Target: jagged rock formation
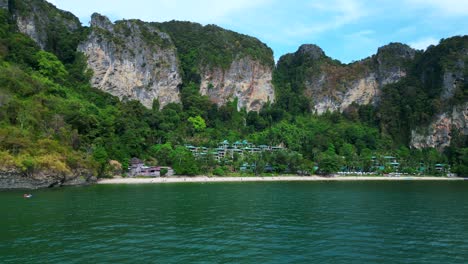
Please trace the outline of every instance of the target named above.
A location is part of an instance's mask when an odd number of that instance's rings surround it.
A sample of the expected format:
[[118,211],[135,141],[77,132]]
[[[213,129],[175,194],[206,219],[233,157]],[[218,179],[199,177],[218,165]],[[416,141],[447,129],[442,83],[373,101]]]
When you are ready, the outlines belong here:
[[179,67],[176,55],[176,50],[169,36],[153,27],[138,20],[119,21],[114,25],[105,17],[98,14],[93,14],[91,22],[91,33],[87,39],[79,45],[78,50],[87,55],[89,68],[93,70],[92,85],[122,99],[132,99],[137,100],[150,109],[154,99],[159,99],[161,108],[169,103],[180,102],[178,87],[182,82],[179,72]]
[[4,168],[0,168],[0,189],[34,189],[55,187],[68,186],[75,186],[91,184],[96,182],[98,180],[88,171],[84,171],[76,172],[72,174],[68,175],[58,175],[55,173],[49,172],[45,172],[37,173],[33,175],[26,175],[16,170],[4,170]]
[[417,148],[436,148],[440,150],[450,145],[451,140],[455,133],[466,136],[468,135],[468,103],[459,106],[453,107],[452,111],[441,114],[436,117],[434,122],[433,122],[428,126],[412,131],[411,140],[411,146]]
[[179,57],[181,61],[181,69],[184,73],[184,82],[200,83],[200,93],[207,96],[218,105],[222,105],[237,98],[237,109],[245,108],[249,111],[258,111],[266,102],[275,100],[275,93],[271,83],[274,63],[272,50],[259,40],[255,38],[220,28],[214,25],[203,26],[196,23],[172,21],[157,25],[171,36],[177,48]]
[[202,79],[200,91],[202,95],[208,95],[211,100],[219,105],[223,105],[227,102],[237,98],[237,109],[246,108],[247,111],[259,111],[266,102],[273,102],[275,98],[274,89],[272,85],[272,67],[267,66],[262,64],[258,61],[254,60],[249,57],[245,57],[233,61],[229,69],[225,70],[221,68],[209,69],[205,70],[202,74]]
[[415,51],[406,45],[396,43],[392,43],[379,49],[378,53],[372,57],[353,63],[345,65],[326,56],[324,52],[317,45],[302,45],[295,54],[288,54],[280,58],[278,65],[279,72],[286,68],[290,72],[296,69],[291,79],[302,80],[299,84],[294,84],[295,81],[290,80],[279,85],[292,85],[301,86],[302,93],[310,99],[312,109],[319,114],[329,111],[343,111],[349,107],[352,103],[362,104],[374,104],[378,102],[381,88],[387,84],[396,82],[406,75],[406,71],[405,64],[415,57]]
[[[201,51],[196,60],[196,65],[189,65],[198,69],[201,94],[209,96],[213,102],[222,105],[237,98],[239,109],[244,107],[249,111],[258,111],[266,102],[275,100],[275,93],[271,83],[273,68],[273,57],[271,49],[256,39],[210,25],[204,27],[194,23],[173,22],[187,27],[182,28],[182,32],[172,32],[177,30],[158,23],[145,23],[138,20],[117,21],[114,25],[104,16],[94,14],[91,21],[91,29],[87,38],[79,43],[78,50],[87,55],[89,68],[94,72],[91,82],[93,86],[125,100],[137,100],[150,109],[155,99],[159,100],[161,108],[170,103],[180,103],[179,88],[183,81],[187,83],[194,80],[183,80],[183,67],[181,63],[191,50],[186,46]],[[17,23],[19,31],[31,37],[43,49],[57,53],[54,44],[71,36],[79,40],[78,33],[83,30],[78,19],[70,13],[60,10],[43,0],[16,0],[12,2],[1,0],[0,7],[9,8]],[[177,47],[172,41],[193,33],[202,42],[187,41]],[[225,61],[219,61],[220,57],[232,59],[229,65],[224,65]],[[212,43],[217,41],[225,42],[225,46],[219,50],[219,45]],[[67,60],[67,55],[58,54],[60,59]],[[215,53],[215,61],[206,59]]]
[[7,1],[3,0],[0,4],[2,8],[9,8],[17,24],[18,30],[32,38],[42,49],[51,49],[53,39],[59,31],[74,32],[78,30],[81,26],[79,19],[71,13],[66,11],[60,10],[53,5],[45,1],[39,0],[21,0]]
[[[441,81],[442,90],[440,94],[440,102],[444,105],[449,106],[448,110],[435,116],[432,122],[427,126],[419,127],[411,131],[411,146],[418,148],[424,148],[431,147],[441,150],[445,147],[449,146],[455,133],[462,136],[468,136],[468,101],[461,99],[466,96],[468,85],[468,71],[466,65],[468,62],[468,43],[465,43],[463,48],[456,49],[447,54],[440,60],[445,62],[442,68]],[[463,102],[457,104],[457,100]],[[425,79],[424,73],[422,78]],[[453,107],[454,101],[456,105]]]

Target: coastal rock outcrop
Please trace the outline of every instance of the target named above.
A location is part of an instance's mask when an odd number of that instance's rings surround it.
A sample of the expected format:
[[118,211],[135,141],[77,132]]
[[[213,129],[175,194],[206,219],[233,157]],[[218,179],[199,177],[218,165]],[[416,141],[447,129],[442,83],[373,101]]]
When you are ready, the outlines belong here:
[[94,13],[91,22],[91,32],[87,39],[79,45],[78,50],[87,55],[89,68],[93,70],[92,85],[122,99],[138,100],[146,107],[151,108],[155,99],[159,100],[161,108],[169,103],[176,103],[180,102],[178,86],[182,83],[175,48],[169,36],[148,24],[137,20],[129,20],[119,21],[114,24],[110,22],[108,18]]
[[50,172],[38,172],[31,175],[27,175],[19,171],[11,169],[6,171],[3,167],[0,171],[0,189],[34,189],[55,187],[68,186],[75,186],[91,184],[96,182],[98,180],[88,171],[78,171],[73,173],[69,175],[58,175],[54,173]]
[[275,96],[274,89],[272,83],[272,67],[264,65],[258,61],[247,57],[243,58],[234,60],[227,71],[217,67],[213,69],[205,69],[202,74],[202,79],[200,91],[201,95],[207,95],[214,102],[219,105],[223,105],[237,98],[237,109],[245,108],[248,111],[259,111],[264,104],[268,102],[274,102]]

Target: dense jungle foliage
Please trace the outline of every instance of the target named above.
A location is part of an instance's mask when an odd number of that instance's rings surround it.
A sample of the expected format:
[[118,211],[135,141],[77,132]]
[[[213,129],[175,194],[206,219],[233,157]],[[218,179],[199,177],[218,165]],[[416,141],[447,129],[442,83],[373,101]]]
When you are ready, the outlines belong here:
[[[172,33],[184,72],[184,83],[182,89],[182,104],[169,104],[160,110],[156,100],[151,110],[146,108],[136,101],[120,101],[115,97],[91,87],[89,81],[91,74],[86,68],[86,60],[82,54],[76,52],[76,46],[87,33],[87,28],[80,26],[72,36],[64,27],[56,26],[50,31],[51,37],[44,51],[33,40],[18,32],[10,14],[0,9],[0,169],[18,169],[28,175],[44,170],[60,173],[65,173],[82,168],[93,169],[101,178],[112,174],[108,161],[117,159],[126,169],[132,156],[142,158],[149,164],[173,166],[178,173],[187,175],[206,174],[222,175],[239,172],[240,164],[258,164],[252,173],[262,173],[267,164],[277,173],[310,171],[319,166],[319,172],[326,174],[340,170],[369,171],[374,169],[372,157],[396,156],[401,164],[400,171],[415,173],[422,166],[426,167],[425,173],[436,173],[432,165],[436,163],[450,163],[453,171],[467,175],[468,153],[466,136],[456,137],[452,146],[442,154],[433,149],[417,150],[407,148],[407,133],[416,120],[427,122],[440,108],[456,102],[435,102],[439,87],[440,69],[445,53],[467,43],[466,38],[454,38],[428,50],[433,61],[422,55],[414,65],[415,74],[396,84],[385,88],[381,109],[370,106],[355,106],[354,114],[329,113],[319,116],[309,113],[307,105],[295,83],[275,82],[279,97],[277,103],[267,105],[259,112],[238,111],[235,101],[220,107],[210,102],[208,98],[199,94],[198,68],[201,63],[228,66],[235,56],[251,56],[273,65],[271,50],[259,42],[214,26],[203,26],[181,22],[170,22],[156,25]],[[231,141],[246,139],[255,144],[284,145],[288,151],[233,158],[235,160],[218,163],[211,158],[197,159],[183,146],[187,144],[215,147],[224,139]],[[466,82],[457,92],[457,101],[466,102]],[[425,79],[413,78],[429,67],[423,65],[432,65],[433,72],[424,72]],[[391,172],[393,168],[386,166],[382,172]],[[412,98],[405,93],[416,93]]]

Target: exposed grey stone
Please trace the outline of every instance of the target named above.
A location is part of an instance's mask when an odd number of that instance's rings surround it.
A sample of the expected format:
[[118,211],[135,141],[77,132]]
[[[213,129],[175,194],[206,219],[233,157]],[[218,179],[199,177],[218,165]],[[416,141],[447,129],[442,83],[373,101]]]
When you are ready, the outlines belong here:
[[3,170],[0,173],[0,189],[35,189],[55,187],[66,186],[70,186],[85,185],[93,183],[97,180],[90,172],[82,171],[76,171],[68,175],[57,175],[53,173],[41,172],[36,173],[33,175],[27,175],[15,170],[11,170],[7,171]]
[[93,27],[101,28],[108,31],[112,32],[113,30],[113,25],[111,21],[107,17],[102,15],[98,13],[93,13],[91,17],[90,25]]
[[245,108],[248,111],[259,111],[264,104],[268,102],[274,102],[275,98],[274,88],[272,84],[272,75],[273,67],[264,65],[257,61],[248,57],[233,60],[228,70],[224,70],[219,67],[212,69],[204,69],[202,73],[202,81],[200,91],[202,95],[208,95],[211,100],[219,105],[223,105],[237,98],[237,109]]
[[392,43],[379,49],[377,55],[360,61],[349,64],[342,64],[327,57],[321,48],[315,45],[302,45],[296,53],[286,55],[280,59],[279,64],[290,61],[292,55],[293,61],[305,61],[310,65],[315,63],[314,71],[307,71],[308,76],[305,76],[305,94],[311,101],[314,111],[319,114],[329,111],[345,111],[352,103],[356,103],[360,105],[371,104],[377,104],[379,100],[382,87],[387,84],[397,82],[406,75],[406,71],[405,62],[415,57],[415,51],[406,45],[398,43]]
[[49,37],[47,28],[52,23],[58,24],[62,26],[70,32],[73,32],[79,28],[80,28],[81,24],[78,18],[69,12],[60,10],[51,4],[45,1],[37,1],[25,0],[27,7],[27,12],[19,12],[15,14],[16,21],[19,31],[29,36],[43,49],[45,49],[47,45]]
[[458,106],[454,106],[452,110],[439,115],[435,119],[429,126],[420,128],[412,131],[411,138],[411,146],[417,148],[436,148],[440,150],[450,145],[452,137],[452,129],[457,130],[461,135],[468,136],[468,102]]
[[[176,103],[180,102],[178,86],[183,82],[179,72],[179,66],[176,54],[176,49],[168,35],[145,23],[135,20],[118,22],[114,25],[104,16],[94,13],[91,20],[92,31],[87,40],[79,45],[78,50],[83,52],[88,58],[88,65],[93,71],[92,85],[122,99],[139,100],[145,107],[152,108],[153,100],[158,99],[161,107],[171,103]],[[156,42],[148,40],[148,36],[143,34],[142,29],[149,33]]]
[[306,56],[311,59],[316,60],[321,58],[325,56],[325,54],[323,50],[318,46],[314,44],[303,44],[305,45],[301,45],[296,53],[297,55],[302,56]]

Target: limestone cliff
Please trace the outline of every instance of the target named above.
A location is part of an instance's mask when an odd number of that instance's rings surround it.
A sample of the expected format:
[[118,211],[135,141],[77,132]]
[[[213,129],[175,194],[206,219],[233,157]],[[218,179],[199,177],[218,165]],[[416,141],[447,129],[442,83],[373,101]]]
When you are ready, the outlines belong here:
[[247,111],[259,111],[266,102],[273,102],[275,98],[274,89],[272,85],[272,67],[264,65],[258,61],[249,57],[245,57],[233,61],[227,71],[219,67],[211,69],[205,69],[202,74],[202,78],[200,91],[202,95],[207,95],[211,100],[219,105],[223,105],[227,102],[237,98],[237,109],[246,108]]
[[417,148],[436,148],[442,151],[444,147],[449,146],[454,133],[457,133],[461,135],[468,136],[468,103],[467,103],[454,107],[451,111],[438,115],[435,119],[429,126],[420,128],[412,131],[411,140],[411,146]]
[[237,98],[237,109],[245,108],[249,111],[258,111],[266,102],[275,100],[275,93],[271,81],[274,68],[273,52],[269,47],[256,38],[244,35],[212,25],[203,26],[197,23],[174,21],[157,24],[160,28],[171,36],[177,48],[185,83],[200,83],[200,93],[207,96],[218,105],[222,105]]
[[58,9],[53,5],[43,0],[14,0],[6,1],[4,0],[0,5],[2,7],[9,7],[9,10],[16,22],[19,31],[31,37],[42,49],[53,50],[54,43],[58,37],[65,38],[67,34],[77,31],[81,26],[79,19],[71,13],[69,12]]
[[287,85],[298,86],[300,91],[310,100],[312,111],[317,112],[319,114],[329,111],[343,111],[353,103],[362,104],[374,104],[378,102],[381,89],[385,84],[393,83],[399,80],[406,75],[406,71],[405,64],[415,57],[415,52],[409,46],[397,43],[392,43],[379,49],[378,53],[372,57],[350,64],[343,64],[326,56],[324,52],[317,45],[302,45],[295,54],[288,54],[280,58],[278,65],[278,71],[294,72],[288,75],[290,79],[278,84],[280,90],[282,85]]
[[180,102],[178,87],[182,82],[175,48],[169,36],[146,23],[136,20],[119,21],[113,24],[105,17],[98,14],[93,14],[91,22],[91,32],[87,39],[79,45],[78,50],[83,52],[87,56],[89,68],[93,70],[92,85],[122,99],[130,99],[137,100],[150,109],[154,99],[159,99],[161,107],[169,103]]
[[117,96],[122,99],[133,99],[138,100],[148,107],[152,106],[153,99],[159,99],[161,107],[173,102],[180,102],[179,87],[192,83],[200,84],[200,93],[207,96],[219,106],[238,98],[238,109],[245,107],[249,111],[258,111],[268,101],[274,102],[274,90],[271,83],[273,67],[273,58],[271,49],[256,39],[223,29],[213,25],[203,26],[195,23],[174,21],[163,23],[147,23],[136,20],[120,21],[113,24],[105,17],[94,14],[91,23],[91,33],[86,41],[80,44],[78,50],[87,54],[89,67],[94,71],[92,82],[93,86]]
[[[468,40],[465,36],[465,41],[460,41],[460,44],[455,48],[445,49],[439,58],[431,54],[438,51],[437,46],[429,51],[432,60],[437,62],[436,67],[432,66],[428,67],[431,71],[435,68],[439,68],[441,72],[436,80],[439,79],[436,83],[441,86],[439,98],[437,101],[446,110],[436,115],[428,126],[419,126],[411,131],[411,146],[418,148],[432,147],[441,150],[450,145],[454,133],[464,136],[468,136],[468,103],[467,99],[468,87],[468,51]],[[420,78],[426,81],[426,86],[428,86],[435,81],[426,77],[427,74],[425,70]]]
[[91,84],[95,87],[118,97],[123,100],[137,100],[150,109],[155,99],[159,100],[161,108],[170,103],[180,103],[179,88],[186,84],[193,83],[200,84],[200,93],[207,96],[220,106],[237,98],[239,109],[245,108],[249,111],[258,111],[267,102],[275,101],[275,93],[271,82],[274,64],[272,50],[257,39],[211,25],[203,26],[196,23],[174,21],[163,23],[148,23],[137,20],[125,20],[112,23],[105,17],[95,13],[92,17],[90,30],[81,26],[80,22],[73,14],[58,9],[53,5],[43,0],[0,0],[0,8],[8,8],[16,21],[18,30],[32,38],[41,48],[54,53],[65,63],[74,63],[74,55],[72,49],[76,48],[86,55],[89,69],[93,71]]

